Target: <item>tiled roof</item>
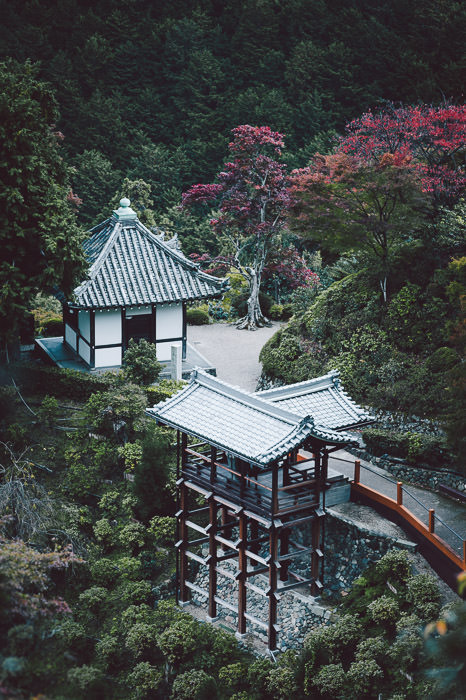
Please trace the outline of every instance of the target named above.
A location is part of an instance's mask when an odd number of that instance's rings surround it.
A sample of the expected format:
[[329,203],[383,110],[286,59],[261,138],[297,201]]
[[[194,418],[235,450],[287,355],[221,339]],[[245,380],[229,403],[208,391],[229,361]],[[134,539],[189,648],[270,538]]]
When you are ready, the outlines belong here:
[[163,423],[197,437],[246,460],[263,466],[287,454],[290,450],[303,444],[306,439],[314,437],[328,444],[347,444],[354,441],[351,435],[336,432],[315,424],[313,418],[309,416],[303,417],[265,401],[258,397],[231,386],[199,370],[195,370],[189,385],[174,396],[148,410],[148,414]]
[[335,370],[323,376],[303,382],[258,392],[254,395],[301,416],[312,415],[316,423],[338,430],[363,425],[373,421],[373,417],[368,414],[353,401],[340,386],[339,373]]
[[162,235],[157,235],[150,231],[136,218],[119,218],[115,215],[93,229],[90,238],[84,243],[84,250],[90,265],[89,278],[74,290],[73,305],[85,308],[103,308],[156,303],[165,303],[218,297],[226,290],[226,281],[206,274],[199,270],[199,266],[186,258],[179,249],[177,243],[164,242]]

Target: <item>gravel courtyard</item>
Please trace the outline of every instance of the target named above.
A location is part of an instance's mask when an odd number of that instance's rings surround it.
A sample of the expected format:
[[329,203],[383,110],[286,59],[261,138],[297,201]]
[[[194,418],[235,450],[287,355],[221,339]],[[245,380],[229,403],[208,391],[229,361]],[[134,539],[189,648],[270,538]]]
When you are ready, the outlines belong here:
[[254,391],[261,372],[261,365],[259,361],[260,350],[270,337],[283,325],[274,321],[271,327],[261,328],[255,331],[237,330],[235,325],[218,323],[204,326],[188,326],[188,342],[217,368],[217,377],[229,383],[242,388],[247,391]]

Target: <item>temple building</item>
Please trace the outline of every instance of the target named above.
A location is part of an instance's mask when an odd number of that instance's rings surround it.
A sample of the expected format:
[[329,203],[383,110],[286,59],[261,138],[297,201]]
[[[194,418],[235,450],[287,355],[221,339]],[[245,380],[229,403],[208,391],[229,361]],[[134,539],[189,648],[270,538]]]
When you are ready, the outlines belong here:
[[[147,411],[160,424],[169,426],[177,431],[178,542],[178,599],[181,604],[188,602],[192,593],[205,596],[209,619],[215,619],[220,608],[232,612],[237,616],[237,634],[246,634],[248,622],[267,630],[269,650],[277,648],[277,607],[280,593],[293,588],[306,586],[313,596],[323,589],[324,529],[329,453],[355,442],[355,436],[345,430],[367,424],[373,419],[346,395],[340,386],[337,371],[307,382],[253,394],[231,386],[197,369],[186,387],[169,399]],[[247,609],[248,591],[268,598],[267,619],[260,620]],[[234,602],[219,596],[219,580],[235,581],[236,597]],[[208,570],[208,590],[201,590],[195,580],[200,566]],[[308,526],[309,540],[304,545],[294,540],[296,527]],[[258,577],[267,575],[268,585],[264,587]],[[300,573],[293,569],[299,557]]]
[[[182,345],[182,357],[187,358],[186,306],[188,302],[217,298],[226,290],[226,281],[203,273],[197,264],[186,258],[181,251],[176,237],[164,242],[164,234],[155,234],[140,222],[128,199],[123,198],[111,217],[91,230],[90,236],[84,244],[84,249],[89,265],[88,276],[74,291],[73,298],[63,303],[65,353],[76,353],[77,359],[89,369],[120,367],[130,339],[139,340],[143,338],[156,344],[158,361],[170,360],[171,344],[178,343]],[[46,351],[52,346],[44,339],[41,344]]]

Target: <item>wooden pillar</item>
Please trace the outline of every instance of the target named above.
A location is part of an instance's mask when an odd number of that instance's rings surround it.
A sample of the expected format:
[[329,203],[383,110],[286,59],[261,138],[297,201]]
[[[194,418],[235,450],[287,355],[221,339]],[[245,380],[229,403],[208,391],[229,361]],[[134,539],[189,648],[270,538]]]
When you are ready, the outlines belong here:
[[210,482],[211,484],[215,483],[216,479],[216,466],[217,452],[216,448],[211,446],[210,453],[210,461],[211,459],[210,468]]
[[277,513],[279,509],[278,488],[278,467],[275,463],[272,468],[272,512],[273,514]]
[[316,518],[312,523],[312,528],[311,539],[312,543],[311,564],[311,576],[313,580],[311,584],[311,594],[316,596],[319,592],[319,588],[316,583],[319,579],[319,555],[317,551],[320,549],[320,531],[321,527],[320,518]]
[[[280,558],[285,555],[289,553],[289,540],[290,530],[287,528],[283,528],[280,534]],[[280,581],[285,582],[288,580],[288,569],[290,562],[289,560],[281,561],[280,562],[281,566],[280,571]]]
[[217,573],[216,569],[217,563],[217,547],[215,539],[217,528],[217,505],[212,497],[209,502],[209,559],[209,591],[208,614],[211,619],[215,619],[217,616],[217,606],[215,598],[217,594]]
[[322,493],[322,506],[325,511],[326,500],[326,496],[328,473],[328,452],[325,448],[322,453],[321,471],[322,471],[321,483]]
[[277,583],[277,570],[276,566],[277,554],[277,533],[274,527],[272,527],[269,536],[269,551],[270,555],[269,566],[269,588],[268,592],[269,600],[268,638],[268,650],[276,650],[277,644],[276,621],[277,623],[277,601],[276,597]]
[[[222,527],[230,523],[232,519],[228,511],[228,507],[221,505],[221,514],[222,536],[226,539],[231,539],[232,535],[232,527]],[[227,548],[226,545],[221,544],[221,549],[226,552]]]
[[398,481],[397,484],[397,505],[399,505],[401,506],[403,502],[403,495],[402,486],[402,482]]
[[181,470],[182,474],[184,473],[186,464],[187,456],[187,455],[186,451],[188,442],[188,438],[187,434],[183,433],[182,432],[181,441]]
[[238,634],[243,636],[246,632],[246,595],[247,565],[247,558],[246,554],[247,544],[247,517],[242,511],[239,515],[239,540],[238,551],[239,567],[238,590]]
[[179,520],[180,546],[179,548],[180,552],[179,556],[180,560],[179,567],[179,599],[182,604],[189,600],[189,592],[186,583],[188,572],[188,561],[186,553],[188,542],[188,535],[186,522],[188,514],[188,505],[187,501],[188,497],[188,491],[184,481],[180,485],[180,503]]
[[435,529],[435,510],[433,509],[429,509],[429,531],[430,533],[434,533]]
[[360,460],[355,460],[354,467],[354,483],[356,484],[360,483]]

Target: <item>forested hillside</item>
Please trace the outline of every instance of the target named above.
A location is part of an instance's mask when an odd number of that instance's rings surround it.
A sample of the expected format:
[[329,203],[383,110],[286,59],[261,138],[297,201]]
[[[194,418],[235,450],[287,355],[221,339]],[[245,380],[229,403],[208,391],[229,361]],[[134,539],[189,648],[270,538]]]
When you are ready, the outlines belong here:
[[[0,35],[0,339],[3,364],[0,368],[0,698],[179,700],[318,700],[462,698],[466,681],[464,664],[465,608],[445,608],[435,579],[420,572],[406,554],[395,551],[375,561],[341,598],[325,593],[322,601],[334,610],[333,624],[308,632],[301,648],[281,654],[276,665],[240,645],[230,632],[197,622],[175,604],[175,547],[176,477],[173,431],[154,425],[144,410],[180,389],[176,381],[149,386],[160,370],[153,348],[131,347],[123,372],[92,376],[45,366],[39,361],[13,363],[8,349],[18,344],[21,318],[33,310],[36,335],[62,334],[61,306],[48,294],[58,287],[68,295],[85,273],[81,244],[87,229],[110,215],[122,195],[129,197],[143,224],[178,234],[185,255],[195,254],[213,274],[229,275],[231,288],[221,302],[188,309],[190,321],[235,320],[246,314],[251,285],[241,270],[251,265],[252,241],[262,288],[259,310],[268,318],[289,322],[262,348],[263,384],[301,381],[338,367],[348,393],[401,428],[370,430],[363,436],[377,454],[388,452],[424,469],[464,471],[464,375],[466,270],[464,51],[466,4],[449,0],[242,0],[93,0],[0,0],[3,31]],[[239,266],[225,232],[234,231],[243,260]]]
[[61,116],[56,126],[64,135],[64,152],[75,169],[72,179],[73,189],[83,201],[79,217],[86,226],[103,210],[125,177],[144,180],[151,185],[154,207],[159,213],[180,202],[181,191],[197,181],[209,181],[224,160],[231,129],[240,124],[264,124],[286,134],[287,159],[293,167],[304,166],[315,149],[326,150],[329,135],[343,130],[345,123],[384,100],[431,103],[450,98],[461,101],[466,9],[462,2],[443,1],[379,3],[374,0],[324,2],[320,0],[247,0],[243,2],[178,1],[173,3],[139,0],[86,2],[78,0],[36,2],[2,2],[3,33],[0,42],[0,55],[41,62],[40,75],[54,87]]

